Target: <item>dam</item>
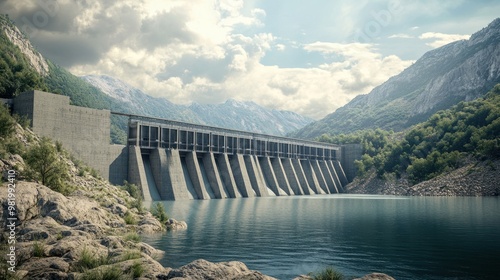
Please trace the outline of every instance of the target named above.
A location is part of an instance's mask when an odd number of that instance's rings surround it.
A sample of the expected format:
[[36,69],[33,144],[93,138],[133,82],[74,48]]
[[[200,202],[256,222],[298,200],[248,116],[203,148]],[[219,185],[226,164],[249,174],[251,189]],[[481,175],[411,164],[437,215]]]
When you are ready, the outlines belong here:
[[[345,187],[354,176],[354,160],[361,156],[360,145],[338,145],[262,134],[181,122],[172,120],[93,109],[70,105],[69,97],[38,91],[31,91],[20,94],[12,101],[12,112],[29,118],[34,132],[60,142],[74,155],[96,170],[113,184],[121,185],[125,180],[140,186],[144,199],[148,201],[162,200],[217,199],[247,197],[309,195],[317,195],[343,192]],[[126,146],[110,144],[110,120],[113,115],[128,118],[128,133]]]

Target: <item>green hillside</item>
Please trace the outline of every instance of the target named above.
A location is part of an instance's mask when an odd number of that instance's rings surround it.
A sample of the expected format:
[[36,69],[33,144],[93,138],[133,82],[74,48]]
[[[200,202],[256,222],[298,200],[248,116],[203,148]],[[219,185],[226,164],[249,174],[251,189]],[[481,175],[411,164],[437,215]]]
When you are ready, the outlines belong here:
[[[61,67],[48,61],[49,71],[47,75],[43,76],[34,69],[25,55],[18,46],[12,43],[4,32],[0,32],[0,98],[12,98],[25,91],[32,90],[38,90],[51,92],[69,96],[73,105],[99,109],[106,109],[115,110],[124,106],[112,99],[97,88],[82,80]],[[123,118],[113,116],[111,127],[111,142],[124,144],[126,140],[126,130],[127,120]],[[0,26],[14,28],[13,24],[8,17],[4,15],[0,15]]]
[[460,167],[463,162],[471,158],[478,160],[496,159],[500,158],[500,84],[498,84],[482,98],[467,102],[461,102],[450,109],[437,112],[427,120],[402,133],[397,134],[378,129],[374,130],[359,131],[352,134],[342,134],[335,136],[322,136],[319,140],[335,143],[363,143],[364,154],[361,160],[357,161],[358,175],[362,176],[371,171],[375,171],[381,177],[386,174],[393,173],[399,176],[405,173],[413,184],[433,178],[443,173]]
[[[11,43],[4,33],[5,32],[0,32],[0,98],[11,98],[22,92],[34,89],[47,90],[47,87],[43,80],[42,76],[34,70],[18,47]],[[11,24],[8,17],[0,16],[0,25]]]

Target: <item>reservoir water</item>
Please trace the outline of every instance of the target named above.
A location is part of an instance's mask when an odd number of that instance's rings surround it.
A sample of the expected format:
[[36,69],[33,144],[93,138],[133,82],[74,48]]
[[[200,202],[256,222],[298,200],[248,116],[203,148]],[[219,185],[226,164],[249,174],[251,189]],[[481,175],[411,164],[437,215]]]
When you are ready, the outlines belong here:
[[331,195],[252,198],[210,200],[168,201],[162,202],[170,216],[187,222],[189,230],[142,236],[144,241],[167,252],[160,261],[164,266],[178,267],[200,258],[215,262],[236,260],[244,262],[249,268],[280,279],[292,279],[298,275],[318,271],[331,265],[348,277],[354,276],[359,277],[372,272],[383,272],[398,279],[500,279],[500,199],[496,197],[404,197],[338,194]]

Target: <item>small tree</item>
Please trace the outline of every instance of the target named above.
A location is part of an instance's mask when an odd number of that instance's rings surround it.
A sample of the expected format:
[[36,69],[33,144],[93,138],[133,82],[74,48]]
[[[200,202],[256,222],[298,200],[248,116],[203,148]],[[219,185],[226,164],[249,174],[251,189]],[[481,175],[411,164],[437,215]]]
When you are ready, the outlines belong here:
[[5,138],[10,137],[15,130],[15,121],[10,115],[7,107],[0,104],[0,138]]
[[160,222],[165,223],[169,218],[162,203],[160,202],[158,202],[154,204],[151,210],[151,212]]
[[53,190],[61,192],[66,189],[65,182],[68,178],[68,174],[67,167],[61,159],[55,147],[48,138],[42,138],[41,142],[37,145],[32,147],[27,151],[25,159],[28,166],[28,176]]

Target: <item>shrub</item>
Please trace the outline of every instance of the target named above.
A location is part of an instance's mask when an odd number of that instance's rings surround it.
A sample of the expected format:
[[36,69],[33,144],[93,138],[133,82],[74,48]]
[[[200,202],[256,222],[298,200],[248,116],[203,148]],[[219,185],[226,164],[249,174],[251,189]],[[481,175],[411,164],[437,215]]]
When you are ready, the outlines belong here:
[[42,138],[41,142],[37,145],[31,147],[26,153],[25,160],[28,166],[27,172],[29,177],[54,190],[63,193],[71,191],[71,188],[67,186],[66,182],[69,177],[67,167],[65,164],[60,158],[59,154],[54,146],[48,138]]
[[8,108],[5,106],[0,104],[0,137],[4,138],[8,138],[9,137],[14,133],[15,129],[16,122],[15,121],[10,115]]
[[344,279],[344,276],[339,272],[333,268],[331,267],[327,267],[327,268],[313,275],[312,278],[315,280],[340,280]]
[[164,205],[160,202],[158,202],[154,204],[151,210],[151,212],[159,221],[163,223],[167,222],[169,218],[164,208]]

